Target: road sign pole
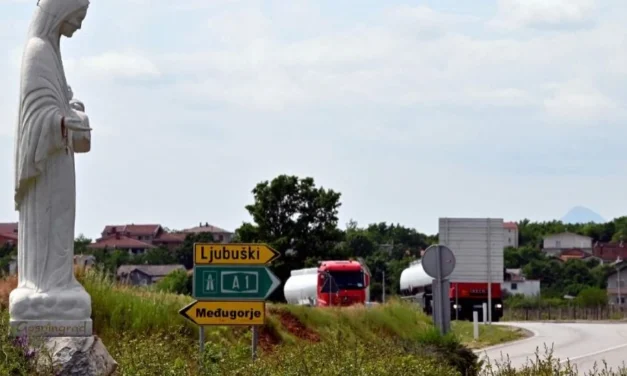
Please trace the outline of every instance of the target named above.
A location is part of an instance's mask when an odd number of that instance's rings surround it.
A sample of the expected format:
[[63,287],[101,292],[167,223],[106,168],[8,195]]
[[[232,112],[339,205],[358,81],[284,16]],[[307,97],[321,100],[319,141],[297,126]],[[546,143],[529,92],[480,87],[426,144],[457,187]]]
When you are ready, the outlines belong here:
[[474,340],[478,340],[479,334],[478,315],[478,313],[475,309],[473,312],[473,336]]
[[252,347],[251,345],[252,353],[252,361],[255,361],[256,359],[257,352],[258,334],[258,327],[256,326],[252,326]]
[[205,329],[203,325],[199,325],[199,343],[200,359],[200,363],[201,373],[204,369],[204,357],[205,337]]
[[488,324],[492,324],[492,265],[491,261],[492,257],[491,252],[491,233],[490,220],[488,217],[487,222],[487,269],[488,301],[488,316],[487,320]]
[[444,307],[445,303],[443,300],[443,296],[442,271],[441,252],[441,248],[438,244],[435,249],[436,253],[436,276],[435,281],[437,285],[437,295],[438,297],[436,309],[437,313],[437,326],[441,333],[444,334]]
[[455,257],[452,251],[446,246],[438,245],[429,246],[422,259],[422,264],[426,273],[433,278],[432,287],[433,317],[435,325],[442,335],[450,332],[451,311],[450,286],[450,282],[448,278],[454,270],[455,266]]

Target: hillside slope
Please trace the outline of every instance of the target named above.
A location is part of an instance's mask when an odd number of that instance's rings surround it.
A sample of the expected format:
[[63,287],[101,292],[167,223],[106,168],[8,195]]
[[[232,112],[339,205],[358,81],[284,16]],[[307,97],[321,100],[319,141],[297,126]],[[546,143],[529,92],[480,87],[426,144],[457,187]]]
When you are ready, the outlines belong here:
[[[326,361],[338,363],[336,371],[354,373],[345,367],[370,367],[374,369],[386,369],[391,365],[406,373],[427,375],[430,371],[445,375],[456,370],[472,369],[477,357],[462,342],[476,347],[515,339],[523,336],[522,332],[499,327],[482,327],[482,341],[474,343],[471,337],[472,329],[470,323],[454,323],[454,334],[443,338],[434,329],[431,320],[411,305],[397,301],[371,308],[360,307],[324,309],[268,304],[268,323],[260,328],[260,361],[255,363],[256,370],[263,366],[272,369],[280,366],[288,375],[297,368],[302,375],[302,367],[319,367],[320,354],[326,354]],[[78,277],[92,296],[94,330],[102,339],[125,375],[198,374],[198,328],[178,314],[179,310],[191,301],[191,297],[153,292],[137,288],[121,287],[96,272]],[[206,361],[212,365],[213,374],[232,374],[236,370],[245,376],[250,360],[251,329],[238,327],[206,327]],[[8,316],[6,309],[8,293],[15,285],[15,278],[0,283],[0,330],[5,330]]]

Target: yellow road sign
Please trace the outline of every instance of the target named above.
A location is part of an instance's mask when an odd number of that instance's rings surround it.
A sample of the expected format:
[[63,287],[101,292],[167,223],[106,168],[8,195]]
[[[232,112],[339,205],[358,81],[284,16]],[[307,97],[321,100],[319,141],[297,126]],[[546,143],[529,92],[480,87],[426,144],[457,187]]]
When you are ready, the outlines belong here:
[[265,301],[195,301],[178,311],[181,315],[198,325],[243,325],[247,326],[262,325],[265,323]]
[[194,243],[194,264],[205,265],[225,264],[236,265],[261,265],[269,263],[280,257],[280,253],[265,244],[257,243],[232,243],[228,244],[216,243]]

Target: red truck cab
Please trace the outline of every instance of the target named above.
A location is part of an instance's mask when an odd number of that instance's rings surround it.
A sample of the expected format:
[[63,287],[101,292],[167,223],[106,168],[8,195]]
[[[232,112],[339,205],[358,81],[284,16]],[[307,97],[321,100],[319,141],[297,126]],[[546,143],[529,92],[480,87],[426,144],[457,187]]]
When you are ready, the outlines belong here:
[[367,292],[370,282],[370,276],[366,271],[362,264],[357,261],[351,260],[343,260],[341,261],[325,261],[321,262],[318,268],[317,301],[317,306],[348,306],[356,304],[365,304],[367,296]]
[[[455,318],[472,320],[473,311],[478,311],[479,315],[479,320],[482,320],[482,307],[483,303],[488,303],[488,283],[484,282],[452,282],[450,285],[450,292],[449,297],[451,301],[451,315],[454,320]],[[503,314],[503,307],[501,283],[491,283],[491,290],[492,313],[491,317],[493,322],[499,322]]]

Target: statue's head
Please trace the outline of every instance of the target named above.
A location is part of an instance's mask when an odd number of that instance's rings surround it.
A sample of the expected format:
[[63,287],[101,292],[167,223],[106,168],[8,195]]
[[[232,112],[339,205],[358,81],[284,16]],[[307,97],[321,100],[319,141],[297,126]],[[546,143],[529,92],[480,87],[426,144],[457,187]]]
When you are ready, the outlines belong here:
[[82,23],[87,13],[87,7],[84,7],[70,14],[70,16],[66,17],[61,26],[60,33],[66,37],[71,38],[76,30],[78,30],[82,27]]
[[89,0],[38,0],[37,5],[43,13],[52,18],[54,24],[60,34],[69,38],[72,37],[75,32],[82,27],[82,23],[86,16],[89,5]]

